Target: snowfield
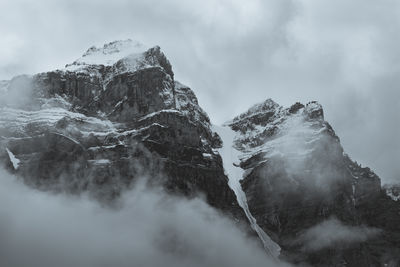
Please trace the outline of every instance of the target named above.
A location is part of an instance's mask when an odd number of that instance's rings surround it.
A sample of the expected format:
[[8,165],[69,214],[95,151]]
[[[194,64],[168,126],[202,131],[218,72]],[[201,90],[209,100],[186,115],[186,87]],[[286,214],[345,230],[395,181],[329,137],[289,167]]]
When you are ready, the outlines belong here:
[[249,209],[246,196],[241,187],[240,181],[243,177],[244,171],[243,169],[239,167],[239,157],[242,153],[233,147],[236,133],[228,126],[221,127],[217,126],[213,126],[213,131],[217,132],[221,138],[223,142],[223,147],[217,150],[222,158],[224,169],[229,180],[228,184],[233,191],[236,195],[239,204],[244,211],[250,223],[251,227],[255,230],[262,242],[266,251],[276,259],[279,255],[281,250],[280,246],[276,243],[260,228],[255,219],[252,215]]

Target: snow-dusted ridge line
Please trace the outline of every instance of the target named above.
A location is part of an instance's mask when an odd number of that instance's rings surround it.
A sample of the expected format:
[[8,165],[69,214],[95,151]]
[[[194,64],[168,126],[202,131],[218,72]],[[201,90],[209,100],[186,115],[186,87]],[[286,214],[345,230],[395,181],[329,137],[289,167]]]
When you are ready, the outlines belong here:
[[7,127],[20,130],[21,132],[27,126],[31,124],[39,125],[49,127],[55,127],[58,122],[63,119],[67,119],[76,120],[82,122],[80,129],[83,134],[90,128],[94,131],[101,133],[115,132],[117,130],[115,125],[111,121],[94,117],[88,117],[80,113],[69,111],[63,108],[56,107],[52,108],[47,108],[35,111],[31,111],[5,107],[0,109],[0,126],[8,125]]
[[274,112],[275,113],[284,110],[284,108],[271,99],[269,98],[262,102],[258,103],[254,105],[246,111],[235,117],[231,120],[224,123],[223,126],[228,125],[239,122],[240,121],[248,120],[249,118],[254,117],[258,115],[263,114],[268,111]]
[[280,254],[281,249],[279,245],[272,240],[263,230],[257,223],[256,219],[252,215],[249,209],[246,196],[241,186],[240,181],[243,177],[244,171],[242,168],[236,166],[239,159],[240,152],[234,148],[234,140],[236,133],[228,126],[223,126],[223,127],[212,125],[213,131],[217,132],[221,138],[223,142],[223,147],[217,150],[222,158],[224,170],[229,179],[228,183],[230,187],[234,192],[237,198],[238,203],[245,212],[246,216],[249,221],[252,228],[257,234],[261,240],[265,249],[272,257],[277,258]]
[[110,66],[114,64],[121,59],[130,56],[135,58],[139,57],[146,51],[151,48],[137,41],[134,41],[130,39],[126,40],[115,41],[104,45],[103,47],[99,47],[93,46],[88,49],[79,59],[75,60],[72,64],[69,64],[65,67],[72,67],[73,65],[77,66],[82,65],[101,65]]
[[150,118],[160,114],[163,113],[168,113],[183,114],[180,110],[172,109],[165,109],[161,110],[154,112],[148,114],[140,118],[138,121],[142,121]]

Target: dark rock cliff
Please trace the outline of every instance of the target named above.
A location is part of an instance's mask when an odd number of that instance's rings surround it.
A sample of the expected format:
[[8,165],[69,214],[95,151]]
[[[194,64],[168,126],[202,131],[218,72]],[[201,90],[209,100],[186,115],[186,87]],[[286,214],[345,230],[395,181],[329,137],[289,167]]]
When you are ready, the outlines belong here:
[[[63,69],[30,76],[18,76],[9,81],[0,81],[0,91],[6,96],[0,99],[0,160],[9,171],[24,179],[26,184],[42,190],[62,191],[77,194],[87,192],[98,200],[109,203],[141,179],[160,185],[170,192],[188,197],[203,195],[207,202],[243,225],[247,225],[247,220],[228,182],[218,150],[223,145],[219,135],[212,131],[209,117],[201,108],[193,91],[175,80],[171,65],[159,47],[147,48],[128,40],[109,43],[100,48],[92,47],[82,57]],[[319,266],[399,266],[400,244],[400,204],[397,187],[382,188],[379,177],[368,168],[362,167],[345,154],[339,139],[330,125],[325,121],[322,106],[315,102],[305,104],[297,103],[287,109],[270,100],[266,100],[226,123],[236,134],[233,145],[240,153],[240,167],[245,171],[241,185],[246,197],[250,212],[260,226],[282,249],[281,257],[291,262]],[[307,230],[331,218],[355,229],[369,227],[379,234],[351,243],[336,243],[332,246],[306,250],[301,240]]]
[[[89,49],[82,58],[62,70],[52,71],[31,76],[20,76],[7,83],[7,93],[11,95],[20,92],[29,94],[29,98],[23,103],[19,101],[9,101],[3,104],[0,114],[1,158],[10,171],[24,178],[27,184],[46,190],[65,191],[73,193],[88,192],[102,201],[109,201],[134,184],[137,179],[147,177],[150,182],[161,184],[170,192],[191,197],[203,194],[208,203],[247,225],[242,209],[238,205],[233,191],[229,188],[220,157],[214,149],[222,144],[218,136],[211,131],[209,117],[199,106],[196,97],[191,89],[175,81],[171,65],[159,47],[150,48],[142,52],[120,58],[111,64],[87,63],[91,56],[118,55],[120,46],[126,46],[125,42],[118,43],[114,42],[106,45],[102,49],[94,48]],[[12,165],[11,156],[19,161],[17,166]]]
[[[235,146],[242,154],[240,166],[246,171],[241,184],[247,198],[250,210],[257,222],[282,248],[282,256],[295,263],[307,263],[313,266],[383,266],[383,264],[399,264],[398,226],[400,205],[388,197],[382,188],[379,177],[368,168],[364,168],[354,162],[345,154],[338,138],[332,128],[324,119],[322,106],[315,102],[311,102],[306,105],[298,103],[285,109],[271,100],[267,100],[235,118],[226,124],[237,132]],[[368,226],[380,229],[382,233],[371,238],[364,242],[349,244],[338,243],[331,247],[318,250],[307,251],[298,240],[306,230],[333,217],[349,226]]]

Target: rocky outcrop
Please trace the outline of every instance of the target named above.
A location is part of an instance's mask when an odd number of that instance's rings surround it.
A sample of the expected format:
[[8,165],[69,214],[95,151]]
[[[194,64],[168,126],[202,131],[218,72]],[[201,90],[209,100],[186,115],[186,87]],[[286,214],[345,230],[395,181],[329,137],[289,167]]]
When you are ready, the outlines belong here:
[[[332,128],[324,119],[322,106],[315,101],[304,105],[298,102],[289,108],[283,108],[271,100],[266,100],[228,122],[227,126],[236,131],[235,148],[240,151],[240,166],[244,171],[244,176],[241,182],[251,212],[258,224],[282,249],[282,256],[295,263],[306,263],[315,266],[380,266],[386,263],[398,261],[396,240],[393,228],[386,227],[387,223],[379,222],[383,217],[378,208],[371,210],[370,205],[382,207],[386,205],[391,206],[390,217],[400,218],[395,213],[400,207],[383,194],[379,177],[368,168],[364,168],[354,162],[345,154],[338,138]],[[305,250],[301,243],[295,242],[306,230],[330,218],[336,218],[346,225],[361,226],[366,225],[384,230],[384,237],[372,238],[366,242],[349,245],[337,244],[333,247],[310,251]],[[377,246],[382,249],[376,251]]]
[[[396,186],[381,188],[380,179],[373,171],[358,164],[345,154],[338,137],[324,117],[322,106],[316,102],[304,104],[296,103],[287,109],[269,99],[254,106],[225,125],[231,143],[227,144],[212,129],[209,117],[201,108],[193,90],[175,80],[171,65],[159,47],[146,47],[134,41],[114,41],[101,47],[90,47],[82,57],[62,69],[29,76],[23,75],[0,83],[0,91],[4,96],[0,101],[0,161],[11,172],[22,178],[26,184],[39,189],[78,194],[85,192],[105,203],[112,203],[121,193],[130,188],[140,179],[145,179],[148,183],[161,185],[171,193],[191,197],[202,195],[206,201],[250,230],[247,218],[271,254],[291,262],[319,266],[399,266],[400,215],[399,190]],[[336,221],[353,229],[372,229],[375,234],[351,243],[335,243],[328,247],[318,247],[308,251],[301,239],[309,230],[327,220]],[[221,155],[231,158],[224,170]],[[239,177],[226,177],[227,169]],[[231,187],[235,189],[241,204],[241,208]],[[233,145],[235,152],[225,147]],[[239,155],[237,162],[231,155]]]
[[[18,77],[3,85],[6,94],[11,95],[29,89],[29,101],[21,105],[17,100],[3,103],[0,111],[1,159],[10,171],[24,178],[26,183],[43,190],[64,191],[72,193],[88,192],[101,201],[108,202],[116,198],[120,193],[134,185],[137,180],[146,177],[149,182],[161,184],[170,192],[191,197],[203,194],[208,203],[246,225],[244,214],[238,205],[233,191],[229,188],[220,157],[214,149],[222,144],[217,135],[211,131],[209,117],[199,106],[197,99],[191,89],[175,81],[171,65],[159,47],[148,48],[128,40],[107,44],[100,48],[92,47],[82,57],[63,69],[30,76]],[[10,152],[19,162],[18,167],[11,163]]]

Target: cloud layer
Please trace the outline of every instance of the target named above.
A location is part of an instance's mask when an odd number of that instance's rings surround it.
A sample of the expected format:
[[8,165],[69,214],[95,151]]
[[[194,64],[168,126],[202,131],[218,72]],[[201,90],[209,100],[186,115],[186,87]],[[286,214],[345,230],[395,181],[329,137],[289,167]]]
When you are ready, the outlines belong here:
[[301,243],[305,251],[316,251],[328,248],[341,247],[354,243],[363,242],[378,235],[381,231],[379,229],[363,226],[349,226],[344,224],[336,218],[330,218],[308,229],[298,238],[297,242]]
[[271,262],[256,239],[250,239],[229,220],[207,205],[200,199],[187,200],[168,196],[159,189],[147,189],[140,185],[134,190],[126,193],[119,203],[119,208],[102,207],[97,203],[83,196],[79,198],[65,195],[56,195],[38,191],[27,187],[5,172],[0,169],[0,266],[61,266],[117,266],[231,266],[287,266],[276,262]]
[[193,87],[202,105],[216,123],[222,123],[262,99],[270,97],[279,103],[287,106],[297,101],[319,100],[324,106],[327,120],[331,122],[341,138],[347,152],[358,161],[371,167],[387,182],[400,179],[400,167],[397,163],[400,153],[399,135],[400,93],[400,63],[400,40],[397,36],[400,29],[400,2],[392,0],[383,0],[378,2],[371,0],[339,1],[271,0],[230,1],[194,0],[189,2],[177,0],[159,1],[135,1],[119,0],[113,1],[43,0],[39,1],[18,0],[0,2],[0,9],[5,11],[0,18],[0,80],[23,72],[31,73],[61,67],[77,58],[92,44],[99,44],[116,39],[135,38],[149,44],[159,44],[171,60],[177,79]]

